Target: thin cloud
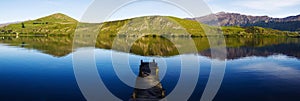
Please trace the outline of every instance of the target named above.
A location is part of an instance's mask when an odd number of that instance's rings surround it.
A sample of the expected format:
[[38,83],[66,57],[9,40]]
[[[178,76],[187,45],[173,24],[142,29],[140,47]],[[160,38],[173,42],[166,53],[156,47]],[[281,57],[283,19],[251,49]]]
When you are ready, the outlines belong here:
[[248,8],[258,10],[271,11],[283,9],[283,8],[288,7],[295,6],[300,4],[300,0],[291,0],[287,1],[281,0],[240,0],[242,1],[238,1],[234,4],[237,6],[247,7]]
[[283,66],[279,65],[275,63],[268,62],[266,63],[261,63],[249,65],[248,66],[242,67],[242,69],[246,69],[248,71],[262,72],[263,74],[275,76],[279,78],[286,79],[300,79],[299,74],[300,76],[300,71],[291,67]]
[[213,0],[204,0],[202,1],[207,2],[211,1]]
[[48,4],[50,5],[59,6],[62,4],[60,2],[51,0],[47,0],[47,1],[44,2]]

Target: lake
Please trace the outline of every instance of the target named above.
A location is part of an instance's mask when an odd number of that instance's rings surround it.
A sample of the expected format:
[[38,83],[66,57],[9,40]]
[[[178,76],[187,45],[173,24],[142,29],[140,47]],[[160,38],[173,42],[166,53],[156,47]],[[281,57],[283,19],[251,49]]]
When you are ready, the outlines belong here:
[[[123,100],[128,100],[134,97],[139,97],[139,90],[128,86],[120,80],[113,69],[113,65],[125,65],[112,62],[112,54],[128,55],[130,68],[137,76],[150,75],[146,74],[153,71],[146,68],[142,74],[139,71],[142,65],[141,61],[150,62],[156,60],[159,73],[158,78],[160,81],[159,86],[154,89],[164,92],[166,96],[171,93],[177,84],[179,79],[181,69],[181,65],[180,61],[181,57],[197,57],[200,61],[198,80],[195,88],[189,100],[193,101],[200,100],[202,94],[210,77],[211,67],[211,62],[214,60],[226,62],[225,74],[222,83],[218,92],[213,101],[300,101],[300,39],[296,38],[226,38],[226,43],[227,57],[216,59],[211,56],[210,52],[209,41],[205,38],[193,38],[198,52],[194,53],[188,50],[182,52],[178,52],[175,46],[182,46],[187,39],[183,38],[173,38],[181,43],[173,44],[168,40],[160,37],[154,38],[151,37],[147,38],[142,38],[136,41],[130,49],[122,48],[120,44],[117,49],[112,49],[113,38],[105,38],[105,40],[97,40],[94,51],[95,55],[96,65],[99,73],[105,85],[114,95]],[[2,37],[0,41],[0,66],[0,101],[7,101],[81,101],[85,100],[76,81],[74,73],[72,59],[78,50],[72,51],[72,45],[73,39],[69,37]],[[120,43],[126,43],[127,38],[121,38]]]

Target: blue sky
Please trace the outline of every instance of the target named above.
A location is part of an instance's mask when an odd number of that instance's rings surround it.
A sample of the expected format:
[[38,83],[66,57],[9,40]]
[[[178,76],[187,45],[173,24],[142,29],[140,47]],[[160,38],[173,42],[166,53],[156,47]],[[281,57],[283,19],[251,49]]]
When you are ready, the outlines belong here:
[[[0,5],[1,9],[0,10],[1,15],[0,18],[0,23],[12,22],[33,19],[60,12],[68,15],[74,18],[79,20],[85,11],[94,0],[1,0]],[[300,0],[204,0],[215,13],[220,11],[240,13],[250,15],[267,15],[273,17],[283,17],[300,14]],[[166,14],[164,15],[171,15],[181,17],[187,17],[187,15],[180,11],[175,9],[168,5],[158,4],[141,3],[137,6],[129,7],[122,9],[117,13],[121,20],[123,18],[134,17],[134,14],[137,13],[137,16],[148,15],[154,12],[156,13],[154,15]],[[158,10],[151,10],[151,8],[154,4]],[[150,9],[150,11],[146,13],[143,9]],[[166,10],[159,11],[164,8]],[[125,12],[131,12],[129,13],[123,13]]]
[[227,12],[233,12],[245,14],[250,15],[265,15],[273,17],[278,17],[280,18],[295,15],[299,15],[300,13],[300,0],[203,0],[207,2],[214,12],[224,11]]
[[93,0],[1,0],[0,3],[0,14],[1,12],[0,19],[0,23],[13,22],[18,21],[22,21],[32,19],[34,19],[45,16],[55,13],[63,13],[77,19],[81,17],[81,16],[92,1]]

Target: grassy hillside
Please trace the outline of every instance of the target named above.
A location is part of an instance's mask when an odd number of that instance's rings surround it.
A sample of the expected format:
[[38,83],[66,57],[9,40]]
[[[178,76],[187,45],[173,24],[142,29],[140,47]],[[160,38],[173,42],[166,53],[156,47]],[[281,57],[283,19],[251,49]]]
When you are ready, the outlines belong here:
[[227,27],[223,26],[225,27],[222,27],[222,29],[224,36],[231,37],[276,37],[280,36],[293,37],[298,37],[300,36],[299,33],[295,32],[291,32],[285,31],[276,30],[268,28],[256,27],[257,26],[247,27],[237,27],[233,26]]
[[59,13],[58,13],[56,14],[55,14],[41,18],[34,20],[27,21],[20,23],[15,24],[11,24],[7,26],[0,28],[1,33],[4,34],[16,34],[18,33],[20,35],[68,35],[72,34],[75,30],[77,25],[77,21],[74,19],[63,14]]
[[[225,27],[219,28],[199,23],[196,21],[167,16],[147,16],[145,17],[139,17],[130,19],[115,21],[106,22],[99,24],[79,23],[79,30],[97,29],[101,25],[100,29],[99,31],[100,35],[113,36],[143,36],[147,34],[152,34],[156,36],[179,37],[184,37],[188,36],[197,37],[214,36],[223,30],[223,34],[228,37],[261,37],[280,36],[299,37],[299,33],[295,32],[287,32],[259,27],[230,27]],[[0,36],[13,36],[17,35],[22,36],[56,36],[63,35],[65,36],[73,34],[78,24],[76,20],[63,14],[58,13],[38,19],[15,24],[11,24],[7,26],[0,28]]]
[[299,37],[299,33],[295,32],[291,32],[275,30],[274,29],[258,27],[252,26],[254,27],[236,27],[238,26],[222,27],[220,28],[199,23],[196,21],[183,19],[174,17],[164,16],[148,16],[146,17],[140,17],[136,18],[117,21],[107,22],[105,22],[101,28],[101,29],[100,33],[106,35],[108,34],[112,36],[120,35],[121,36],[137,36],[142,35],[145,33],[149,34],[154,34],[164,36],[187,36],[198,37],[213,36],[218,35],[221,30],[225,36],[230,37],[276,37],[280,36],[289,37]]

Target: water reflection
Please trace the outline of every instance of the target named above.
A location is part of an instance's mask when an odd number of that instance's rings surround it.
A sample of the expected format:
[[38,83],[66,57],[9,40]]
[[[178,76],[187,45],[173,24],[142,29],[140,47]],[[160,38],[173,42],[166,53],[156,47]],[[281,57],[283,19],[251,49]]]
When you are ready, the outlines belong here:
[[[284,66],[286,65],[279,64],[275,62],[262,62],[260,63],[252,64],[241,67],[242,71],[253,72],[255,72],[261,74],[273,76],[277,78],[288,80],[290,80],[294,82],[300,82],[300,81],[298,81],[300,78],[300,71],[298,69],[288,66]],[[288,60],[288,58],[285,59]]]
[[[136,81],[136,87],[134,90],[131,98],[130,101],[157,101],[165,97],[165,91],[163,88],[162,84],[160,83],[159,76],[159,69],[157,64],[154,59],[153,62],[143,62],[143,60],[141,60],[141,64],[139,68],[139,74]],[[148,89],[143,89],[143,88],[147,88]],[[149,88],[150,87],[152,88]]]
[[55,57],[61,57],[66,56],[72,52],[72,38],[70,37],[21,37],[17,38],[11,37],[4,37],[4,39],[2,40],[0,40],[0,43],[3,43],[11,46],[15,46],[24,48],[29,49],[34,49],[39,51],[43,53],[51,55]]
[[[277,39],[274,39],[274,44],[263,45],[259,46],[247,45],[239,47],[230,46],[227,48],[235,49],[237,54],[236,58],[227,61],[226,73],[221,87],[214,101],[295,101],[299,101],[300,87],[299,77],[300,73],[300,62],[299,58],[293,58],[283,54],[289,54],[297,57],[297,39],[288,39],[285,41],[275,43]],[[17,40],[13,39],[15,43],[9,43],[15,47],[0,45],[1,60],[0,76],[0,80],[5,82],[0,82],[0,101],[56,101],[83,101],[85,100],[76,83],[72,66],[72,55],[61,57],[55,57],[45,54],[41,54],[42,51],[29,51],[19,46],[25,41],[25,48],[34,49],[47,49],[45,48],[34,46],[40,44],[43,40],[46,45],[53,49],[51,41],[55,39],[29,38],[23,38],[21,37]],[[166,62],[167,66],[170,67],[161,81],[154,79],[159,84],[154,86],[158,94],[150,93],[149,89],[134,89],[127,86],[119,80],[112,67],[111,59],[110,58],[112,53],[117,51],[102,49],[96,49],[97,66],[104,67],[99,69],[99,73],[109,89],[122,100],[138,100],[138,97],[143,97],[144,92],[156,95],[159,99],[164,95],[162,92],[166,91],[166,95],[171,93],[176,85],[180,74],[180,56],[168,57],[162,57]],[[206,56],[198,56],[201,60],[201,71],[199,80],[194,92],[189,101],[198,101],[201,97],[210,73],[210,63],[211,59]],[[146,77],[155,71],[150,68],[141,68],[142,73],[138,72],[141,59],[148,59],[151,57],[129,54],[129,63],[133,72],[142,77]],[[266,57],[261,57],[259,52],[280,53],[283,55],[273,55]],[[161,66],[160,61],[157,61],[161,73],[166,66]],[[64,44],[60,44],[62,45],[57,47],[58,52],[61,51]],[[194,40],[203,40],[199,38]],[[237,58],[245,56],[245,58]],[[58,40],[52,42],[59,42]],[[265,48],[267,47],[274,47],[272,48]],[[247,54],[252,52],[254,54]],[[134,84],[137,80],[132,82]],[[244,53],[242,50],[246,50]],[[153,82],[149,84],[155,84]],[[233,54],[234,52],[229,53]]]
[[[266,57],[274,55],[279,55],[283,54],[288,56],[293,57],[300,59],[300,44],[298,43],[282,43],[278,44],[270,45],[258,47],[247,46],[237,47],[227,47],[227,55],[226,59],[237,59],[245,57],[253,56]],[[199,54],[205,56],[211,57],[210,49],[202,51],[200,51]]]
[[[142,56],[160,56],[167,57],[174,56],[182,54],[197,54],[209,57],[211,57],[210,48],[209,42],[207,38],[192,38],[199,53],[194,53],[189,49],[185,49],[179,54],[177,48],[183,47],[194,47],[192,46],[186,46],[186,43],[191,39],[183,37],[176,37],[167,39],[162,37],[144,37],[140,38],[134,42],[130,48],[127,40],[132,40],[136,38],[130,37],[117,37],[103,36],[99,35],[95,45],[96,48],[112,50],[123,52],[130,52],[130,53]],[[226,59],[237,59],[250,56],[260,56],[265,57],[273,55],[282,54],[300,59],[300,39],[296,38],[226,38],[225,41],[226,41],[227,55]],[[8,44],[8,45],[27,48],[28,49],[35,49],[41,52],[57,57],[62,57],[72,53],[72,49],[73,37],[21,37],[17,38],[11,37],[3,37],[0,43]],[[112,49],[112,44],[116,41],[123,44],[117,44],[116,49]],[[87,44],[87,42],[77,42],[83,45]],[[210,42],[219,42],[217,37],[216,40]],[[175,45],[172,41],[178,42]]]

